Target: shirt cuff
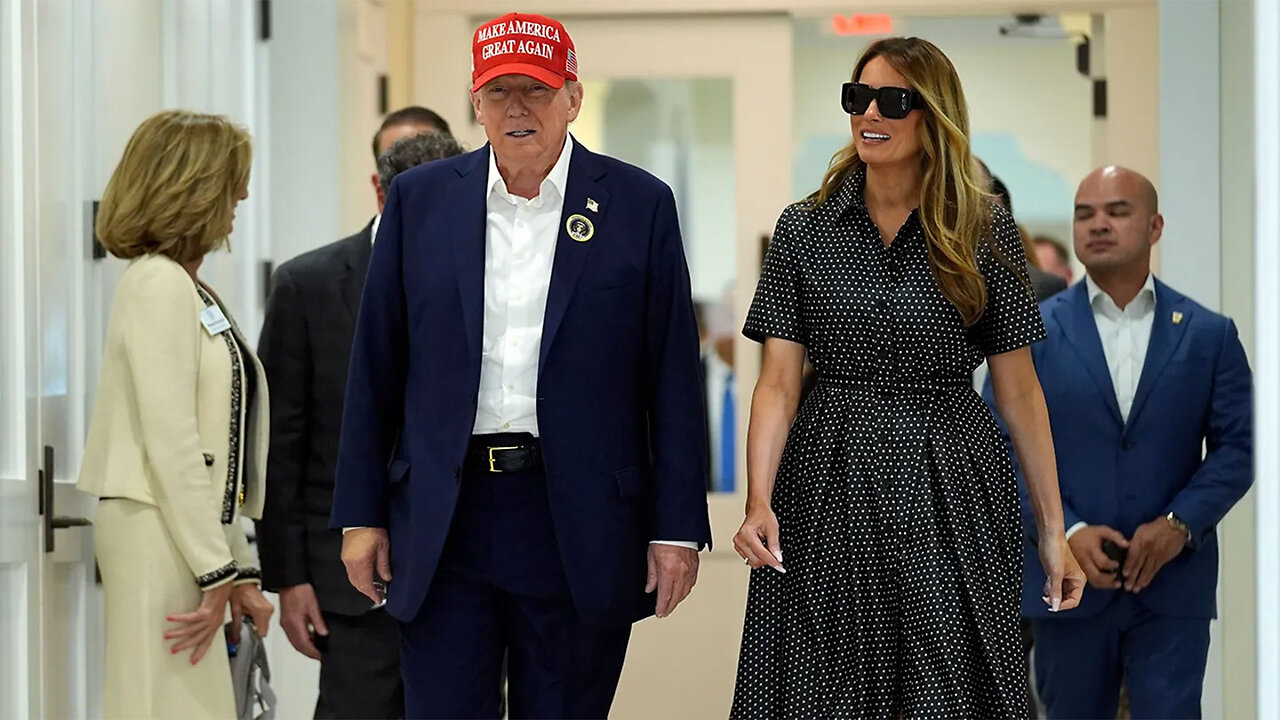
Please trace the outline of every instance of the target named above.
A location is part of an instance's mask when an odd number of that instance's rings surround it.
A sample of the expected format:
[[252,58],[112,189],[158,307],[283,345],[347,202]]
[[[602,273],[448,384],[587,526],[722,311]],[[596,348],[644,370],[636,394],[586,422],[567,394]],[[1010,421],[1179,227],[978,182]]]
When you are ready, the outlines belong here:
[[342,531],[344,535],[351,531],[360,529],[364,529],[368,526],[356,526],[352,527],[344,527]]
[[1075,524],[1067,530],[1065,536],[1068,541],[1075,533],[1089,525],[1085,522],[1082,521]]
[[672,546],[681,547],[694,550],[699,550],[699,544],[694,542],[684,541],[677,541],[655,540],[649,544],[669,545]]

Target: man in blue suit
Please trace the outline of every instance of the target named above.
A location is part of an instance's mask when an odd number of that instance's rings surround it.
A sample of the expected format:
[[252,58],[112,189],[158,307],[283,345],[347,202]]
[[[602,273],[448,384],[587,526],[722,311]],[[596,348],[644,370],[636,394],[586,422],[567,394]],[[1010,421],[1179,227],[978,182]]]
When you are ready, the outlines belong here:
[[1031,349],[1049,409],[1069,545],[1091,583],[1079,607],[1067,617],[1046,612],[1041,597],[1045,580],[1036,558],[1034,524],[1024,498],[1024,524],[1027,534],[1023,613],[1034,621],[1036,680],[1050,718],[1115,718],[1122,679],[1127,685],[1133,718],[1198,718],[1219,569],[1216,526],[1252,483],[1251,373],[1233,321],[1202,307],[1151,276],[1150,251],[1164,230],[1156,192],[1147,178],[1125,168],[1107,167],[1093,172],[1079,186],[1075,203],[1074,247],[1087,272],[1086,279],[1041,305],[1048,337]]
[[697,577],[699,549],[711,542],[705,490],[706,454],[696,321],[673,195],[665,184],[639,169],[588,151],[566,132],[583,102],[572,41],[558,20],[513,13],[481,25],[473,39],[472,104],[490,142],[478,151],[405,172],[393,182],[370,262],[351,360],[331,524],[345,530],[343,554],[351,583],[377,603],[383,596],[402,629],[402,661],[408,717],[497,717],[504,654],[509,660],[509,707],[514,717],[604,717],[611,706],[633,622],[650,615],[666,616],[687,596]]

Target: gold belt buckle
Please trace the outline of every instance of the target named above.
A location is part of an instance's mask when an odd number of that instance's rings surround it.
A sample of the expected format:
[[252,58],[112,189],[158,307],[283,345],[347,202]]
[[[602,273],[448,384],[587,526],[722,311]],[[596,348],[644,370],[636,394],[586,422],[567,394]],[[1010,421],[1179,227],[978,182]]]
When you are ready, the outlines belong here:
[[497,470],[495,466],[496,459],[493,452],[497,451],[518,450],[519,446],[506,446],[504,447],[489,447],[488,450],[489,468],[490,472],[500,473],[505,471]]

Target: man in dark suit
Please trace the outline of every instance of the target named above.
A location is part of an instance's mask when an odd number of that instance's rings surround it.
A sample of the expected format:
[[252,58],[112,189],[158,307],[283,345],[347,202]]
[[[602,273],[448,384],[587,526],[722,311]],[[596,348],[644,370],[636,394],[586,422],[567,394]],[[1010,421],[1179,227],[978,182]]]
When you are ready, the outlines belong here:
[[[275,273],[258,348],[271,387],[271,442],[264,513],[257,526],[265,586],[280,594],[281,624],[294,648],[321,663],[319,697],[315,712],[319,718],[400,718],[403,713],[403,695],[398,666],[398,627],[383,611],[371,611],[369,601],[349,586],[340,558],[341,534],[328,528],[346,377],[354,326],[378,218],[373,219],[360,233],[287,261]],[[455,140],[424,120],[439,117],[422,108],[408,108],[390,116],[374,140],[380,169],[374,183],[381,213],[384,192],[396,174],[416,164],[461,153]]]
[[1201,306],[1151,276],[1150,255],[1164,228],[1152,183],[1134,171],[1110,166],[1093,172],[1080,184],[1075,205],[1074,242],[1076,254],[1088,271],[1085,280],[1041,305],[1048,336],[1032,349],[1052,424],[1068,542],[1091,585],[1079,607],[1068,616],[1047,614],[1040,598],[1045,580],[1038,563],[1030,507],[1023,501],[1027,533],[1023,614],[1034,620],[1036,682],[1050,718],[1115,718],[1122,678],[1127,686],[1133,717],[1198,718],[1209,643],[1209,621],[1215,616],[1218,558],[1216,526],[1252,483],[1251,373],[1233,321]]
[[665,184],[640,169],[591,152],[567,134],[583,102],[572,41],[558,20],[513,13],[480,26],[473,39],[472,103],[490,143],[476,152],[409,171],[394,182],[366,284],[351,363],[332,524],[345,530],[343,556],[352,583],[375,602],[385,595],[389,612],[401,622],[407,714],[411,717],[497,717],[503,653],[509,658],[509,701],[513,717],[605,717],[612,703],[633,622],[653,614],[665,617],[686,597],[697,577],[699,547],[711,542],[705,490],[705,421],[699,381],[698,335],[673,194]]
[[[1027,269],[1037,302],[1042,302],[1068,287],[1065,279],[1046,272],[1039,267],[1036,260],[1037,255],[1033,244],[1029,243],[1025,232],[1020,225],[1019,229],[1022,234],[1028,260]],[[991,193],[1000,201],[1011,214],[1013,212],[1010,192],[1007,186],[999,177],[992,174],[987,166],[979,160],[978,164],[989,180]]]

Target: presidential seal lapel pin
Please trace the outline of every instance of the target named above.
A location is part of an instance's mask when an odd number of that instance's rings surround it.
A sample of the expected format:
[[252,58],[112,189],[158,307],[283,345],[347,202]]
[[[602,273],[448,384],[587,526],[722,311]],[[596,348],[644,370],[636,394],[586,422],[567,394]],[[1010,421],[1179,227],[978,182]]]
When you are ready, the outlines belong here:
[[594,212],[598,212],[599,208],[597,201],[589,197],[586,202],[586,207],[589,211]]
[[591,221],[583,215],[575,214],[569,217],[566,221],[566,230],[569,236],[577,242],[584,243],[590,240],[594,234],[594,227]]
[[1171,319],[1173,324],[1177,325],[1181,323],[1184,317],[1182,313],[1177,311],[1173,311]]

